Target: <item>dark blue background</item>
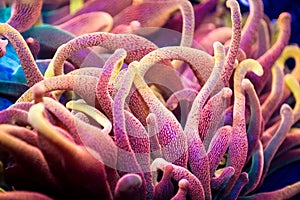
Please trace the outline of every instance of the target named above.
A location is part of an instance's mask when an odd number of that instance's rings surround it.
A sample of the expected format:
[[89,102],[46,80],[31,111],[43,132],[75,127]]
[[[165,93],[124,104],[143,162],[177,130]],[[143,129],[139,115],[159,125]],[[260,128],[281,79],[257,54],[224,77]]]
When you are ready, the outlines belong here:
[[[280,13],[285,12],[289,12],[292,16],[292,25],[290,43],[296,43],[300,46],[300,0],[263,0],[264,6],[264,11],[266,15],[268,15],[271,20],[273,19],[277,19]],[[244,4],[240,3],[240,5],[242,12],[246,12],[248,11],[248,7],[243,5]],[[243,1],[239,0],[239,2]]]
[[[273,19],[277,19],[280,13],[285,12],[289,12],[292,16],[292,27],[291,34],[290,43],[296,43],[300,46],[300,0],[263,0],[265,14],[272,20]],[[237,0],[240,4],[241,10],[243,12],[248,12],[249,10],[248,6],[244,5],[243,1],[244,2],[247,2],[247,0]],[[199,3],[199,0],[191,0],[189,1],[193,3],[191,4],[195,4]]]

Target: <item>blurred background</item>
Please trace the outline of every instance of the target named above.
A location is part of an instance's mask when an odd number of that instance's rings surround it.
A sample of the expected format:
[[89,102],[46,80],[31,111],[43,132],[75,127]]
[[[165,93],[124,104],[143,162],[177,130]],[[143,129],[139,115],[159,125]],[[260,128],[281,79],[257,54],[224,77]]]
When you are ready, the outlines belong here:
[[[277,19],[280,13],[285,12],[289,12],[292,16],[292,27],[291,34],[290,43],[296,43],[300,46],[300,0],[263,0],[265,14],[272,20]],[[249,10],[248,0],[238,0],[242,13],[248,12]],[[201,2],[201,0],[190,0],[191,3],[194,4]]]

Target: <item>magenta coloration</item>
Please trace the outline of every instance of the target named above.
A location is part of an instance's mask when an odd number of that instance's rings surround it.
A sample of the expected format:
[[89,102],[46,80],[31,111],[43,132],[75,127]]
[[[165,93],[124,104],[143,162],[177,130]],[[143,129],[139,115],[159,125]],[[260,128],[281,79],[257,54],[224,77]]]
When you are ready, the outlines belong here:
[[[83,5],[74,0],[39,1],[15,0],[14,2],[4,1],[0,10],[12,6],[11,15],[0,24],[0,82],[0,103],[10,100],[13,104],[0,110],[0,181],[0,199],[68,199],[149,200],[274,199],[289,199],[300,195],[300,180],[290,182],[273,191],[265,190],[267,180],[274,178],[281,169],[300,161],[300,131],[298,123],[300,119],[299,46],[288,44],[291,32],[291,15],[285,12],[280,14],[277,21],[271,21],[263,14],[263,0],[249,0],[250,14],[242,16],[238,0],[217,1],[209,0],[193,5],[187,0],[147,0],[123,1],[95,0],[83,1]],[[294,70],[285,66],[290,56],[295,60]]]

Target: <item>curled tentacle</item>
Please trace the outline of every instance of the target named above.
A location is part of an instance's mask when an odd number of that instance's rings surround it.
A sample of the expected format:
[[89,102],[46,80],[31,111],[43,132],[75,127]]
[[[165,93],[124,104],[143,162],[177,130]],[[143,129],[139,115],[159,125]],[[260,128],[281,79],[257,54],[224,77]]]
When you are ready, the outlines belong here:
[[180,180],[185,179],[189,182],[189,187],[188,194],[191,198],[192,199],[204,199],[204,192],[203,187],[201,183],[190,171],[185,168],[172,164],[161,158],[156,158],[151,165],[152,170],[155,171],[156,169],[160,169],[162,170],[169,165],[172,165],[173,167],[172,174],[172,178],[177,181],[179,182]]
[[[45,108],[42,102],[32,106],[29,111],[29,121],[32,126],[39,131],[39,137],[42,137],[45,142],[47,141],[48,145],[42,147],[47,148],[51,147],[56,149],[62,156],[56,157],[51,158],[58,161],[55,163],[60,165],[56,166],[61,168],[69,173],[65,173],[65,177],[66,181],[70,183],[75,182],[81,182],[81,187],[85,188],[89,193],[90,198],[92,198],[100,195],[107,199],[112,199],[112,195],[106,178],[106,174],[103,163],[100,162],[96,159],[87,151],[85,147],[79,146],[68,140],[63,136],[57,132],[43,114]],[[85,172],[85,176],[76,176],[76,174],[81,173],[83,169]],[[95,181],[99,181],[99,179],[101,184],[96,186],[92,183]],[[57,170],[55,174],[59,173]],[[59,162],[63,163],[62,166]],[[51,159],[48,156],[47,159]]]
[[175,196],[170,199],[172,200],[186,200],[188,191],[189,189],[189,183],[186,179],[182,179],[178,182],[178,186],[179,188]]
[[155,185],[154,192],[154,200],[160,200],[171,199],[174,193],[174,188],[173,184],[171,180],[172,176],[173,167],[172,165],[168,165],[163,168],[163,175],[160,181]]
[[124,48],[127,52],[127,56],[125,60],[128,64],[129,63],[136,60],[140,60],[143,56],[152,51],[158,48],[157,46],[148,40],[139,36],[131,34],[116,34],[100,32],[95,32],[93,33],[85,34],[77,37],[60,46],[57,50],[46,71],[44,76],[48,77],[60,75],[64,74],[63,71],[63,65],[64,61],[77,51],[86,47],[99,46],[99,45],[110,50],[115,50],[119,48]]
[[233,109],[233,132],[231,142],[229,148],[229,154],[227,162],[227,165],[235,168],[235,173],[227,187],[226,192],[229,193],[231,189],[234,185],[234,183],[238,178],[246,161],[248,149],[248,144],[246,131],[245,110],[245,97],[244,92],[241,86],[242,81],[248,71],[252,71],[261,76],[263,74],[263,70],[261,66],[257,61],[250,59],[246,59],[240,63],[235,72],[234,77],[234,97],[235,99]]
[[112,88],[111,88],[117,75],[121,68],[124,60],[126,56],[126,51],[123,49],[118,49],[109,57],[104,65],[103,70],[103,72],[99,75],[99,79],[96,86],[96,90],[95,94],[98,102],[101,108],[106,114],[111,121],[112,119],[112,103],[113,101],[110,93],[112,92]]
[[73,110],[80,111],[87,114],[87,115],[91,117],[103,127],[102,132],[105,134],[109,134],[112,128],[112,124],[111,123],[104,114],[103,115],[100,111],[93,107],[81,101],[77,100],[78,101],[69,101],[66,105],[66,107]]
[[27,82],[29,87],[33,86],[36,83],[44,79],[43,76],[39,70],[32,54],[31,53],[29,48],[22,36],[18,31],[8,24],[6,23],[0,23],[0,34],[9,40],[9,41],[13,46],[20,60],[24,73],[25,73]]
[[114,193],[114,199],[117,200],[138,200],[139,198],[137,194],[142,186],[142,180],[140,176],[136,174],[126,174],[119,179],[116,187]]
[[221,75],[221,70],[224,64],[225,52],[224,47],[218,42],[214,43],[215,55],[215,65],[211,74],[207,81],[201,89],[193,103],[190,113],[189,113],[186,125],[184,131],[188,139],[188,149],[189,163],[191,170],[201,182],[205,190],[205,198],[209,199],[211,198],[210,187],[210,180],[209,163],[204,146],[199,136],[198,129],[199,122],[200,118],[200,112],[208,98],[213,89],[216,82],[220,79]]

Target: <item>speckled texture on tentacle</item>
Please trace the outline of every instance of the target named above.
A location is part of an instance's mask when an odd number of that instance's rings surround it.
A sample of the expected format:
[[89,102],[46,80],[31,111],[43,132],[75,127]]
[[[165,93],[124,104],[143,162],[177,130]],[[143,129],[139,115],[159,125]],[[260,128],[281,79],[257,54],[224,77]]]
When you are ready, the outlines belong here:
[[24,32],[27,30],[36,23],[41,13],[43,2],[42,0],[15,0],[12,6],[12,12],[11,16],[8,20],[7,23],[9,24],[20,32]]
[[87,47],[100,46],[106,48],[110,50],[115,50],[119,48],[124,48],[127,52],[127,56],[125,60],[128,64],[129,63],[135,60],[139,60],[145,55],[154,50],[158,47],[150,41],[142,37],[136,35],[130,34],[116,34],[101,32],[95,32],[93,33],[85,34],[77,37],[60,46],[57,50],[52,60],[51,61],[45,74],[46,77],[50,77],[54,75],[59,75],[64,74],[62,68],[64,61],[72,55],[76,51]]
[[54,100],[50,98],[45,97],[44,99],[43,97],[43,101],[47,110],[51,112],[54,116],[56,116],[66,129],[68,129],[68,131],[74,140],[77,144],[82,144],[82,143],[79,137],[77,128],[76,127],[76,122],[74,118],[74,117],[65,106]]
[[[22,120],[23,122],[27,121],[28,122],[28,112],[31,107],[34,103],[32,102],[23,102],[19,103],[16,103],[12,105],[8,108],[8,110],[13,109],[22,110],[20,111],[25,111],[27,114],[22,114],[18,115],[19,120],[21,120],[18,124],[22,124]],[[51,113],[46,111],[46,113],[45,113],[49,119],[49,120],[51,123],[55,123],[55,120],[51,114]]]
[[144,174],[144,176],[146,183],[146,187],[147,199],[151,200],[152,198],[153,200],[153,193],[154,187],[152,181],[152,175],[150,171],[150,153],[151,153],[149,136],[148,135],[146,130],[141,122],[129,112],[125,113],[126,122],[125,120],[126,126],[126,130],[128,134],[128,138],[132,149],[140,166],[140,167]]
[[228,101],[232,95],[232,90],[228,87],[224,88],[218,93],[209,99],[203,108],[201,112],[198,129],[200,138],[202,140],[206,150],[207,150],[210,143],[215,133],[219,127],[223,125],[222,122],[223,113],[228,105]]
[[155,114],[153,113],[151,113],[147,116],[146,121],[148,129],[148,134],[150,142],[151,156],[152,159],[159,158],[157,157],[162,157],[161,147],[158,140],[157,133],[158,135],[157,119]]
[[[41,45],[52,50],[53,51],[57,50],[58,47],[65,43],[74,38],[75,37],[71,34],[67,32],[48,24],[42,24],[44,25],[30,27],[30,29],[22,34],[24,38],[31,37],[35,38]],[[96,52],[89,48],[87,48],[79,50],[69,57],[68,59],[76,68],[83,67],[98,67],[103,65],[104,61]]]
[[[133,120],[125,117],[124,106],[126,98],[130,91],[136,73],[136,69],[137,61],[130,64],[128,69],[125,74],[122,84],[115,96],[113,107],[113,127],[115,139],[116,143],[118,147],[118,166],[120,170],[126,173],[131,172],[140,174],[143,181],[143,185],[139,190],[141,198],[145,199],[146,187],[145,178],[144,178],[142,169],[137,160],[137,158],[132,146],[136,144],[130,144],[129,137],[128,135],[133,134],[130,129],[127,133],[128,128],[126,128],[126,120]],[[144,151],[147,145],[141,147],[140,151]],[[148,147],[150,152],[150,145],[148,142],[149,146]],[[148,193],[147,195],[152,195]],[[137,134],[139,133],[134,133]]]
[[19,32],[8,24],[6,23],[0,23],[0,34],[7,38],[14,48],[20,60],[24,73],[25,73],[27,82],[29,87],[33,86],[36,83],[44,79],[41,73],[38,68],[33,56],[31,53],[29,48],[25,41]]
[[184,1],[180,0],[179,3],[179,8],[182,14],[183,18],[183,24],[181,33],[182,35],[180,46],[185,46],[189,47],[192,45],[193,41],[195,25],[195,20],[193,7],[189,1]]
[[136,79],[135,77],[134,83],[137,89],[150,109],[150,112],[154,113],[157,117],[158,129],[158,134],[157,134],[159,142],[161,146],[163,155],[166,160],[181,166],[186,167],[187,165],[187,144],[186,137],[179,122],[177,120],[171,111],[168,110],[158,99],[153,92],[141,77],[137,74]]
[[212,140],[207,151],[207,155],[209,160],[210,172],[210,177],[212,178],[215,172],[225,153],[226,152],[229,145],[230,140],[232,133],[232,127],[227,125],[220,128],[217,131],[212,139]]
[[122,66],[123,60],[125,59],[126,55],[126,51],[123,49],[117,49],[107,60],[104,65],[103,70],[99,77],[96,88],[96,92],[95,92],[97,100],[101,108],[106,114],[111,121],[112,119],[112,102],[113,102],[112,98],[110,94],[112,85],[117,74],[120,70]]
[[241,23],[242,19],[238,3],[234,0],[230,0],[226,2],[227,7],[230,7],[231,11],[232,27],[232,36],[231,38],[229,50],[226,57],[224,68],[223,68],[221,78],[224,85],[228,84],[228,82],[233,72],[233,69],[235,61],[238,55],[239,45],[240,47],[241,33]]
[[11,109],[8,109],[0,111],[0,124],[28,124],[28,119],[27,121],[28,113],[29,112],[22,110],[13,108],[9,108]]
[[261,66],[257,61],[250,59],[246,59],[240,63],[236,70],[234,74],[234,95],[233,120],[233,131],[232,138],[230,143],[227,162],[227,166],[231,166],[235,168],[235,175],[231,178],[230,182],[227,186],[226,191],[228,195],[234,185],[235,181],[237,180],[246,161],[248,149],[248,144],[246,131],[245,110],[245,97],[244,92],[241,86],[242,81],[248,71],[252,71],[260,76],[263,74],[263,70]]
[[168,162],[162,158],[157,158],[152,162],[151,167],[154,170],[159,169],[163,170],[166,167],[171,164],[173,168],[172,173],[172,178],[177,181],[179,182],[180,180],[185,179],[189,182],[189,186],[188,195],[189,195],[191,199],[196,200],[200,199],[204,199],[204,190],[202,186],[202,184],[196,176],[191,173],[188,169],[172,164]]
[[[80,96],[90,105],[94,105],[95,101],[95,94],[94,96],[95,87],[98,81],[97,77],[81,75],[66,75],[62,76],[57,76],[45,79],[36,84],[45,88],[45,93],[57,90],[72,90]],[[33,92],[31,87],[30,89],[25,92],[17,101],[18,102],[29,102],[33,100],[32,96]],[[84,81],[85,85],[80,84]]]
[[213,65],[213,57],[203,51],[196,49],[185,47],[181,47],[175,46],[173,47],[163,47],[153,51],[143,57],[140,61],[140,67],[138,68],[139,72],[138,73],[143,77],[150,68],[154,64],[158,63],[162,61],[171,59],[176,60],[180,60],[185,62],[189,64],[200,84],[203,85],[208,78],[212,71]]
[[[132,66],[129,71],[129,68],[125,74],[125,76],[123,82],[116,95],[113,104],[113,123],[114,135],[116,138],[116,143],[119,148],[130,153],[130,157],[131,155],[130,162],[128,157],[124,158],[123,158],[119,155],[118,157],[120,164],[125,165],[122,167],[121,165],[121,170],[131,172],[140,172],[141,170],[136,160],[136,158],[129,142],[128,135],[126,128],[126,126],[125,111],[124,113],[125,108],[124,103],[125,105],[126,96],[127,96],[131,86],[135,75],[134,67]],[[126,164],[122,163],[120,160],[124,160]]]
[[[234,169],[233,167],[224,167],[226,168],[222,168],[216,171],[215,175],[211,180],[211,188],[216,191],[222,191],[223,187],[224,189],[227,183],[233,175],[235,170]],[[218,195],[221,192],[216,192],[216,193],[213,197]],[[218,173],[219,175],[216,174]]]
[[[217,0],[207,0],[207,1],[199,3],[200,4],[193,5],[194,12],[195,18],[195,26],[196,28],[200,26],[202,21],[203,21],[208,14],[209,13],[217,6]],[[165,23],[164,28],[171,29],[175,31],[181,32],[182,30],[182,26],[183,16],[181,15],[175,15],[175,16],[168,20],[166,24]]]
[[26,111],[29,111],[30,107],[34,104],[31,102],[20,102],[22,103],[17,103],[13,104],[9,107],[7,108],[10,109],[18,109]]
[[102,73],[103,69],[102,68],[90,67],[85,67],[83,68],[75,69],[67,73],[67,75],[83,75],[90,76],[99,77]]
[[219,42],[214,43],[215,55],[215,65],[212,71],[210,76],[207,81],[201,89],[193,103],[192,107],[188,116],[186,125],[184,131],[188,139],[188,148],[189,164],[191,168],[192,173],[196,175],[196,177],[200,180],[203,185],[205,192],[205,198],[209,199],[211,198],[210,187],[210,182],[209,163],[204,146],[199,136],[198,132],[198,128],[200,117],[200,113],[211,92],[214,88],[215,83],[219,81],[221,76],[221,70],[224,64],[225,56],[225,52],[224,47]]

